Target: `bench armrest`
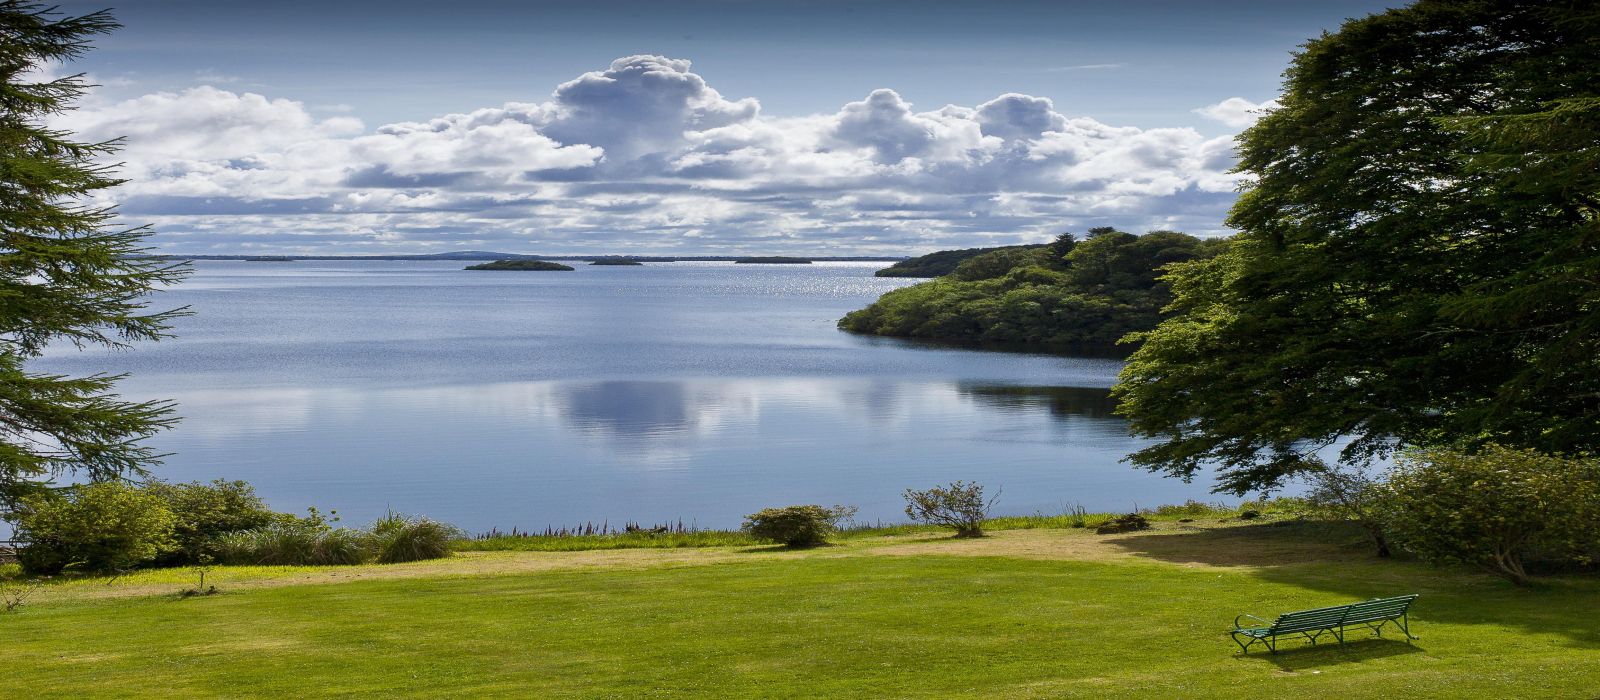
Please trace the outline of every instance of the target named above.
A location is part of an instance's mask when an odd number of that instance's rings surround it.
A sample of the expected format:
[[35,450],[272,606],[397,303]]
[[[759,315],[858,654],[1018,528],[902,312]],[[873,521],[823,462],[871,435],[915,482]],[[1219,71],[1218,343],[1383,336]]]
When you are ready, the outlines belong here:
[[1243,614],[1236,617],[1234,624],[1235,629],[1241,629],[1240,620],[1244,618],[1248,618],[1262,623],[1263,626],[1269,627],[1273,624],[1271,622],[1255,616],[1246,614]]

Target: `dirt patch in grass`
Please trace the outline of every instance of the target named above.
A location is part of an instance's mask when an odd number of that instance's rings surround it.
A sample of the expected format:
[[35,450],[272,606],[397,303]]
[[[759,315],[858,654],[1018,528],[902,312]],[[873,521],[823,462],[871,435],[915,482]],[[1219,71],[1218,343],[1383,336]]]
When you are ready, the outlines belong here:
[[1028,529],[998,531],[981,538],[934,537],[869,548],[871,554],[901,556],[936,555],[993,556],[1041,560],[1062,560],[1101,561],[1132,558],[1131,553],[1086,530],[1062,530]]
[[1340,561],[1372,558],[1356,530],[1319,523],[1278,522],[1255,525],[1216,522],[1176,523],[1156,523],[1154,529],[1134,534],[1098,535],[1088,529],[1035,529],[996,531],[980,539],[929,538],[870,548],[871,553],[885,555],[941,555],[996,556],[1038,560],[1097,561],[1152,559],[1184,566],[1253,567],[1315,562]]

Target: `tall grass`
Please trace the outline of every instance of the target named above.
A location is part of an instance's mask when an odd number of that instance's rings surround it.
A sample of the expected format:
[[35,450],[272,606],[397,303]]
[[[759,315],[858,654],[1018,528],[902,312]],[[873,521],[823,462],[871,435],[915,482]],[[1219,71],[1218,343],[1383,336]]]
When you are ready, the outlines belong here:
[[377,563],[397,563],[449,557],[454,542],[462,535],[455,527],[425,518],[410,518],[394,513],[390,513],[371,527],[368,535]]

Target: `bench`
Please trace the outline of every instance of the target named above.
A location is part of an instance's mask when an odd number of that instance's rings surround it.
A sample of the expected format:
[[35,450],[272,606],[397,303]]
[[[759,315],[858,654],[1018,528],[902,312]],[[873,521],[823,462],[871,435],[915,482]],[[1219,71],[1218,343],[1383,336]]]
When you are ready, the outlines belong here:
[[[1409,607],[1418,596],[1414,594],[1389,598],[1379,598],[1338,606],[1285,613],[1272,622],[1249,615],[1237,616],[1231,636],[1245,654],[1250,647],[1260,641],[1275,655],[1277,637],[1285,635],[1302,635],[1315,645],[1322,634],[1332,634],[1342,645],[1345,641],[1345,627],[1364,626],[1380,636],[1385,625],[1393,623],[1404,634],[1408,642],[1418,638],[1410,635],[1407,615]],[[1240,624],[1245,617],[1264,624],[1264,626],[1246,627]]]

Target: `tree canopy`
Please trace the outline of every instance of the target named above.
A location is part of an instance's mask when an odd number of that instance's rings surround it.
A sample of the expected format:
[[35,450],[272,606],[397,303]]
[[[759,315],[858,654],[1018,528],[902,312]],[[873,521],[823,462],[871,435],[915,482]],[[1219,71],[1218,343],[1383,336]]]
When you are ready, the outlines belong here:
[[1039,346],[1068,350],[1111,351],[1127,333],[1153,328],[1171,297],[1157,269],[1170,263],[1212,255],[1225,244],[1166,230],[1139,236],[1110,229],[1094,229],[1083,242],[1066,233],[1049,245],[999,248],[966,258],[944,277],[890,292],[868,307],[848,314],[838,325],[851,332],[930,339]]
[[149,229],[114,227],[115,211],[89,203],[94,194],[121,183],[99,160],[116,152],[116,142],[84,143],[43,124],[50,116],[69,110],[89,86],[81,75],[47,78],[53,68],[84,53],[90,38],[118,27],[106,12],[65,18],[37,4],[0,0],[0,513],[14,506],[22,496],[41,490],[52,478],[69,473],[99,481],[142,472],[159,457],[140,441],[172,423],[171,406],[164,402],[129,402],[112,393],[119,376],[103,375],[75,377],[27,372],[25,365],[51,345],[123,347],[134,341],[160,339],[178,311],[146,312],[146,295],[181,278],[185,268],[139,256]]
[[1312,464],[1303,458],[1312,451],[1340,443],[1342,460],[1361,464],[1405,444],[1471,447],[1491,442],[1556,452],[1600,449],[1600,47],[1600,11],[1594,3],[1426,0],[1355,21],[1306,44],[1288,69],[1281,104],[1239,137],[1240,171],[1253,176],[1229,216],[1236,243],[1221,256],[1178,266],[1168,277],[1174,293],[1173,316],[1147,334],[1122,375],[1116,394],[1136,433],[1161,440],[1131,457],[1135,464],[1187,478],[1209,463],[1220,465],[1219,489],[1236,493],[1275,486]]

